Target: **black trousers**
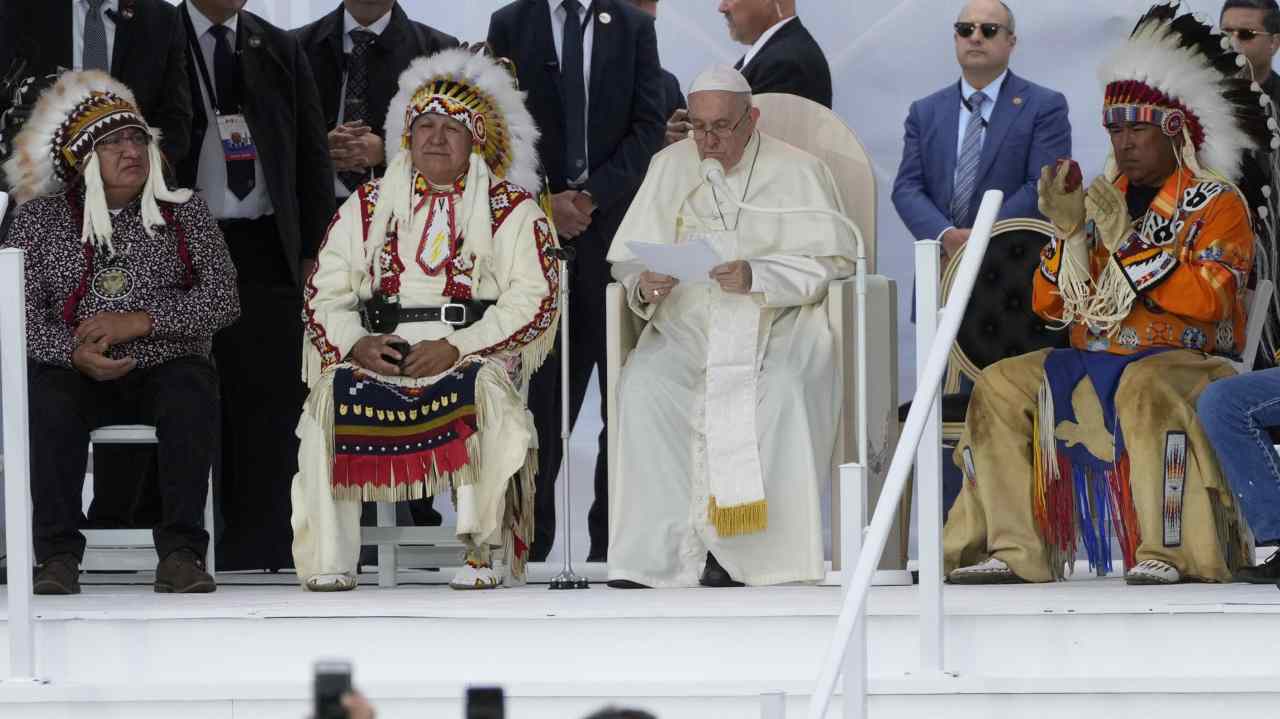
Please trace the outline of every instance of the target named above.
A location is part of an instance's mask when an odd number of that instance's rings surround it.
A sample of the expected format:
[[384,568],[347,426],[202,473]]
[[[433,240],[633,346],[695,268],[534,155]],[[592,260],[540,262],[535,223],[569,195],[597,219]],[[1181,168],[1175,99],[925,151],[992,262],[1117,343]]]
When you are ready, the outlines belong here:
[[[572,242],[579,252],[570,269],[570,351],[569,390],[571,423],[576,424],[593,370],[598,368],[601,400],[599,410],[602,421],[606,421],[605,390],[607,386],[606,362],[605,289],[611,278],[603,254],[610,240],[593,227]],[[535,535],[530,554],[531,561],[544,561],[557,538],[556,496],[555,485],[562,460],[561,421],[561,351],[558,337],[556,348],[530,382],[529,401],[539,441],[539,454],[535,501]],[[589,556],[603,560],[608,544],[607,426],[601,430],[598,440],[598,455],[594,473],[594,499],[588,512]]]
[[33,363],[28,370],[35,556],[40,563],[57,554],[71,554],[82,560],[86,542],[80,530],[82,524],[81,497],[91,430],[113,424],[144,424],[156,426],[160,519],[153,531],[158,555],[162,558],[179,549],[189,549],[204,558],[209,536],[202,526],[208,478],[216,441],[219,397],[216,373],[207,359],[186,356],[152,368],[134,370],[120,379],[98,383],[73,369]]
[[290,484],[297,469],[298,440],[294,434],[306,392],[301,376],[302,290],[295,282],[289,264],[295,260],[286,258],[273,216],[256,220],[220,222],[238,277],[241,318],[214,336],[213,352],[220,378],[222,401],[222,447],[217,486],[222,523],[218,546],[218,568],[230,570],[291,568]]

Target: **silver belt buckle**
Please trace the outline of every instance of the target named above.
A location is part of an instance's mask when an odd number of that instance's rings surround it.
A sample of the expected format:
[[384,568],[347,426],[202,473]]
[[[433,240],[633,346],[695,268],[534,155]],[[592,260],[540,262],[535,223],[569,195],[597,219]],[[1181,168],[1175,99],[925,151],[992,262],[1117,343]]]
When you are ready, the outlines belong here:
[[[467,307],[461,304],[452,302],[446,304],[441,307],[441,322],[448,325],[457,326],[465,324],[467,317]],[[449,313],[453,312],[453,318]]]

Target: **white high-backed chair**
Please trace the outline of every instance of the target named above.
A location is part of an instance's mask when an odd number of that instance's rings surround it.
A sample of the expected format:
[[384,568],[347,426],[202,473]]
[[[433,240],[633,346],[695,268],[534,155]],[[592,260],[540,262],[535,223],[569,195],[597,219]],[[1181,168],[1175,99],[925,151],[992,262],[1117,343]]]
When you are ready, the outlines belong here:
[[[867,246],[868,268],[875,273],[876,184],[869,156],[850,128],[829,109],[802,97],[779,94],[755,95],[753,104],[762,111],[758,129],[823,159],[833,173],[846,214],[860,226]],[[868,365],[868,496],[874,507],[897,439],[897,381],[896,282],[873,273],[867,277]],[[830,492],[824,491],[824,500],[829,500],[829,520],[833,569],[841,569],[839,536],[841,531],[839,464],[857,461],[855,349],[856,333],[855,292],[852,278],[831,283],[824,303],[837,350],[843,380],[843,398],[840,425],[830,473]],[[608,388],[607,403],[610,486],[617,480],[618,434],[618,379],[644,328],[644,322],[627,307],[622,286],[614,282],[606,291]],[[905,569],[906,541],[893,539],[882,564],[885,569]],[[610,516],[625,510],[613,501],[619,493],[610,491]],[[894,538],[905,537],[905,533],[895,531]]]

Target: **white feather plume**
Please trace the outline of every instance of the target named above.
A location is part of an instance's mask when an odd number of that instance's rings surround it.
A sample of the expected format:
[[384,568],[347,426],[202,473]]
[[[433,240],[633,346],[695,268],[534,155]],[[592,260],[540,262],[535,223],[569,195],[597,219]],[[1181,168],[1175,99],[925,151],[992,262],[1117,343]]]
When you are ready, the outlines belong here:
[[1254,146],[1251,138],[1240,128],[1232,115],[1230,103],[1224,102],[1220,82],[1224,78],[1195,48],[1179,47],[1177,34],[1170,34],[1168,24],[1150,22],[1137,30],[1131,38],[1114,52],[1099,69],[1099,77],[1104,87],[1113,82],[1135,80],[1146,84],[1180,101],[1198,120],[1204,132],[1204,141],[1198,153],[1198,162],[1207,169],[1218,172],[1234,183],[1240,181],[1242,153]]

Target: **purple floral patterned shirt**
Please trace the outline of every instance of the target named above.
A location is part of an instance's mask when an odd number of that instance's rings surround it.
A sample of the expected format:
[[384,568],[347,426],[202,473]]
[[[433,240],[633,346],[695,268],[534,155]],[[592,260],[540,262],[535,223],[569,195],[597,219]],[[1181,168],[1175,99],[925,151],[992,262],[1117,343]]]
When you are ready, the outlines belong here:
[[83,190],[73,190],[67,193],[36,199],[21,206],[14,219],[5,244],[25,251],[25,265],[28,356],[35,362],[70,367],[76,343],[75,326],[102,312],[148,312],[154,323],[151,334],[112,347],[107,354],[113,358],[135,357],[139,368],[153,367],[183,356],[209,356],[214,333],[235,321],[240,313],[235,270],[222,235],[203,200],[194,195],[186,204],[165,206],[180,227],[190,265],[181,258],[178,231],[168,226],[149,238],[143,228],[138,200],[112,216],[114,256],[100,250],[93,252],[92,267],[86,272],[88,260],[75,207],[83,203]]

